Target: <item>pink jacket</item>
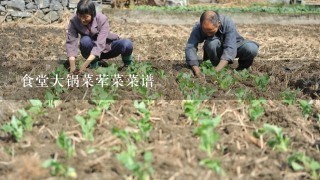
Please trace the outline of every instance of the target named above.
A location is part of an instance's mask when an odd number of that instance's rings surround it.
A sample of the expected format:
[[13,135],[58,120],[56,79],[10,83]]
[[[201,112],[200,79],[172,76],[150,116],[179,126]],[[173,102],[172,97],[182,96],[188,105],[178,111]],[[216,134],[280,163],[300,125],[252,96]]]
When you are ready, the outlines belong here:
[[119,36],[110,32],[110,28],[109,24],[108,19],[105,15],[101,13],[97,13],[93,20],[89,25],[85,26],[81,24],[80,19],[78,19],[77,15],[74,15],[71,19],[68,28],[66,41],[66,45],[67,57],[72,57],[70,56],[76,57],[78,53],[79,34],[82,36],[86,35],[91,37],[93,39],[94,45],[93,50],[92,48],[91,54],[100,57],[101,53],[106,53],[111,50],[111,42],[114,40],[119,39]]

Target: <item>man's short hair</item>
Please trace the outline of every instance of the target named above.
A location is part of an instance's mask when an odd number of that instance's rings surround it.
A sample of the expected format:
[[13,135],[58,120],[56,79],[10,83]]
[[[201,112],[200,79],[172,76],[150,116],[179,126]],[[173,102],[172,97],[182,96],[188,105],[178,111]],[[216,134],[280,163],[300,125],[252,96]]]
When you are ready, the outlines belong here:
[[97,16],[96,15],[96,10],[94,2],[93,2],[90,0],[80,0],[77,5],[77,9],[76,14],[89,14],[93,17]]
[[200,19],[200,24],[202,24],[205,20],[209,20],[211,22],[216,26],[218,26],[220,21],[219,13],[214,11],[204,11],[201,16]]

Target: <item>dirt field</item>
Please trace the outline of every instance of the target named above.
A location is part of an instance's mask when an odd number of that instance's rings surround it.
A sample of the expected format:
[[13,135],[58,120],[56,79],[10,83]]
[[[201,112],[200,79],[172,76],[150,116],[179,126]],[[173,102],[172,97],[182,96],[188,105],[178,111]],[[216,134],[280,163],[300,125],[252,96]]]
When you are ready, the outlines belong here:
[[[134,55],[136,61],[150,62],[156,71],[163,69],[166,76],[162,79],[156,78],[154,84],[163,95],[162,100],[147,101],[150,112],[149,122],[153,127],[146,139],[142,141],[133,141],[137,149],[135,160],[144,162],[143,156],[148,152],[152,152],[152,165],[144,164],[144,170],[151,166],[154,171],[150,179],[307,179],[311,177],[309,169],[295,172],[288,162],[288,157],[298,152],[302,153],[320,162],[319,142],[320,138],[320,80],[319,76],[320,62],[320,26],[311,24],[298,25],[260,24],[237,24],[238,30],[244,37],[260,43],[259,53],[250,73],[256,75],[269,74],[270,80],[265,90],[258,89],[250,80],[237,82],[229,89],[219,89],[208,75],[205,82],[194,81],[204,86],[218,88],[213,96],[201,102],[198,111],[208,109],[214,117],[222,114],[221,121],[215,129],[221,138],[214,145],[211,158],[220,161],[224,173],[220,174],[198,164],[201,160],[207,158],[207,153],[200,149],[201,138],[193,132],[201,126],[200,122],[192,121],[184,109],[185,97],[176,79],[180,73],[192,74],[184,65],[184,46],[193,25],[172,25],[143,23],[143,20],[135,23],[124,20],[110,21],[112,31],[124,38],[130,38],[134,44]],[[132,179],[135,174],[119,162],[116,156],[127,149],[128,144],[113,133],[114,128],[125,129],[129,132],[137,132],[140,128],[129,122],[131,118],[139,119],[144,117],[134,106],[134,100],[140,100],[144,97],[131,96],[128,90],[121,91],[119,100],[115,102],[97,118],[97,124],[94,134],[94,141],[85,141],[79,124],[75,119],[76,115],[86,116],[88,110],[97,107],[82,94],[84,100],[70,100],[69,93],[77,91],[72,89],[67,93],[61,94],[61,102],[53,107],[44,107],[41,114],[32,114],[34,122],[32,130],[25,133],[21,141],[17,142],[7,133],[0,131],[0,179],[40,179],[52,177],[47,169],[42,169],[42,163],[51,158],[74,168],[79,179]],[[58,61],[65,58],[65,30],[62,25],[54,25],[45,27],[22,24],[3,24],[0,30],[0,67],[2,75],[1,79],[0,102],[0,126],[9,123],[13,115],[18,116],[18,109],[27,108],[29,96],[44,99],[40,91],[21,88],[21,80],[25,74],[35,75],[41,72],[50,72],[59,66]],[[287,152],[281,152],[266,145],[269,135],[260,140],[251,135],[266,123],[282,128],[284,136],[290,140]],[[265,98],[263,115],[255,121],[250,120],[248,109],[248,101],[240,102],[234,94],[234,88],[247,87],[256,98]],[[312,103],[308,117],[304,117],[299,101],[290,106],[279,100],[280,94],[288,88],[301,90],[296,97]],[[56,140],[60,131],[64,131],[71,139],[77,155],[68,159],[66,152],[58,147]],[[119,65],[120,58],[116,58],[114,62]],[[314,171],[318,176],[320,168]],[[87,71],[93,73],[93,69]]]

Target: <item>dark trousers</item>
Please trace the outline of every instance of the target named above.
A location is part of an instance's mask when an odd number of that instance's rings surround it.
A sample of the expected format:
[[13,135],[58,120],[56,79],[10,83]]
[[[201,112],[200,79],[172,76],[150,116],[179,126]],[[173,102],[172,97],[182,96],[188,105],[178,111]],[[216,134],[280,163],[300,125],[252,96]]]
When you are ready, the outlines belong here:
[[[128,39],[121,39],[117,40],[114,40],[111,44],[111,49],[109,52],[101,54],[100,59],[108,59],[116,57],[119,55],[123,56],[122,57],[130,56],[132,54],[133,50],[133,46],[132,42]],[[94,43],[92,39],[88,36],[82,36],[80,40],[80,49],[82,56],[86,59],[88,58],[94,45]]]
[[[238,63],[239,61],[239,65],[237,69],[241,70],[247,68],[249,68],[252,64],[255,57],[257,56],[259,47],[258,44],[252,41],[245,40],[244,42],[239,45],[238,44],[236,58],[239,58]],[[215,39],[213,40],[209,40],[205,41],[203,48],[204,48],[204,56],[203,60],[207,60],[209,58],[213,66],[217,66],[219,64],[221,56],[223,52],[223,47],[219,39]]]

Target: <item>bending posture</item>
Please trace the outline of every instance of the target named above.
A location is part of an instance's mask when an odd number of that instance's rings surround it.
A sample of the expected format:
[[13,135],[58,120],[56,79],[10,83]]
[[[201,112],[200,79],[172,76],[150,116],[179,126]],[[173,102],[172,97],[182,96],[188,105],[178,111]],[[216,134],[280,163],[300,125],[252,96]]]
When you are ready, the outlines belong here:
[[237,32],[236,27],[232,20],[225,16],[220,15],[216,12],[212,11],[205,11],[200,18],[200,24],[199,22],[195,24],[189,38],[185,49],[186,61],[187,65],[191,66],[191,67],[196,77],[201,77],[201,74],[199,66],[199,60],[197,54],[198,48],[198,44],[204,42],[203,50],[204,50],[203,60],[211,59],[210,60],[216,71],[220,71],[222,69],[228,65],[226,64],[231,64],[235,58],[239,58],[239,65],[237,70],[242,70],[248,68],[252,65],[254,58],[257,56],[259,47],[258,44],[252,41],[246,40]]
[[122,60],[125,66],[129,66],[132,62],[132,58],[133,46],[131,41],[127,39],[120,39],[118,35],[111,33],[109,24],[108,19],[104,14],[100,13],[96,13],[95,4],[90,0],[80,0],[77,6],[76,16],[75,14],[70,21],[67,32],[66,47],[67,55],[69,60],[70,68],[70,73],[74,73],[76,71],[75,62],[76,57],[78,53],[78,48],[79,36],[80,34],[80,50],[82,55],[86,60],[80,68],[79,73],[83,72],[89,65],[95,66],[97,65],[106,66],[104,59],[109,59],[117,56],[121,54]]

